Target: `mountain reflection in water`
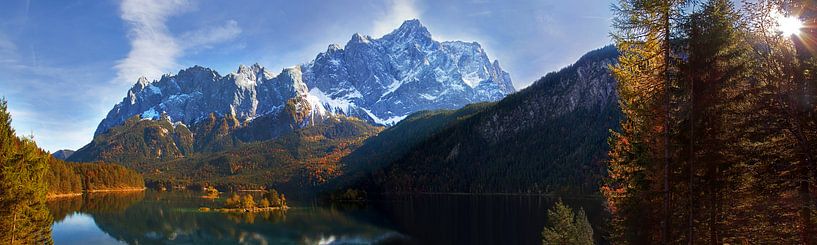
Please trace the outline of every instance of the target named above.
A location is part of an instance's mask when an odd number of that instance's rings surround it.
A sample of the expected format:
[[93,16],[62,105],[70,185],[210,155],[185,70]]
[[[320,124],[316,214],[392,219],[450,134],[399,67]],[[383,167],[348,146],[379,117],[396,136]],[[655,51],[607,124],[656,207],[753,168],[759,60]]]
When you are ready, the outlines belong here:
[[[290,199],[291,210],[262,213],[224,213],[199,211],[200,207],[216,208],[222,206],[226,193],[216,200],[201,198],[201,193],[184,191],[178,192],[148,192],[90,194],[79,198],[50,201],[48,205],[54,218],[53,235],[56,244],[303,244],[541,244],[540,234],[546,222],[546,210],[552,206],[556,198],[540,196],[512,195],[416,195],[392,196],[388,199],[371,201],[365,204],[321,205],[314,202],[297,202],[298,197]],[[600,200],[596,198],[563,199],[569,206],[585,208],[598,237],[603,236],[605,228],[596,226],[604,223]],[[601,245],[606,241],[597,239]]]
[[[53,235],[56,244],[157,244],[312,244],[324,242],[341,243],[345,242],[370,243],[403,238],[399,233],[352,219],[343,212],[332,208],[308,207],[297,207],[284,212],[236,213],[200,212],[199,207],[215,208],[221,206],[222,200],[216,200],[200,198],[199,193],[189,192],[149,192],[92,194],[79,198],[65,199],[50,201],[48,205],[54,218]],[[92,225],[96,230],[88,229]]]

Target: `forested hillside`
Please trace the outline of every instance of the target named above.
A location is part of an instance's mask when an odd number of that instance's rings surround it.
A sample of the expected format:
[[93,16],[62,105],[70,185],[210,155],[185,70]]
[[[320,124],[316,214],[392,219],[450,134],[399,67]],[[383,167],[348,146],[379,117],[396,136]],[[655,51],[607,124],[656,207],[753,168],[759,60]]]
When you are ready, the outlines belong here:
[[423,111],[412,114],[397,124],[384,130],[375,136],[366,139],[361,146],[342,159],[343,173],[338,179],[330,181],[323,189],[334,189],[339,188],[359,179],[369,172],[385,166],[403,156],[417,144],[431,136],[468,118],[490,106],[496,104],[487,102],[468,105],[458,110],[445,110]]
[[261,188],[267,186],[277,186],[288,190],[295,189],[301,190],[319,185],[340,174],[340,159],[347,155],[355,149],[367,138],[381,131],[382,127],[371,125],[364,121],[356,118],[340,116],[320,124],[299,129],[272,140],[245,144],[225,151],[210,153],[200,153],[181,159],[170,161],[157,161],[134,163],[133,167],[144,173],[147,180],[152,184],[165,186],[214,185],[220,188]]
[[[418,114],[371,139],[344,161],[350,171],[346,174],[357,178],[346,182],[352,187],[378,192],[468,192],[551,193],[556,192],[595,193],[605,171],[608,130],[615,127],[620,117],[615,101],[614,82],[608,68],[617,58],[616,48],[607,47],[588,53],[572,66],[547,75],[529,87],[496,103],[471,106],[455,112],[424,113]],[[372,158],[363,157],[375,152]],[[381,157],[376,152],[387,154]]]

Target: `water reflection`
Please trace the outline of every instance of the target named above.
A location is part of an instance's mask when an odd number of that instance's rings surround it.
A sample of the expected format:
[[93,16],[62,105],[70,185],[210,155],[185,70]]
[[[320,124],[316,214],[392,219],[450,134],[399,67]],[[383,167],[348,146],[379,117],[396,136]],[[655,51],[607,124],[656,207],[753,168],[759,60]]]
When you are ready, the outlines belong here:
[[[53,226],[55,243],[60,244],[114,244],[118,242],[130,244],[394,244],[541,244],[540,233],[546,222],[546,211],[558,199],[538,196],[492,195],[444,195],[392,196],[384,200],[370,201],[366,205],[352,204],[322,206],[310,203],[292,203],[293,208],[285,212],[249,213],[199,212],[200,207],[218,208],[225,201],[200,198],[200,192],[149,192],[141,193],[90,195],[83,198],[67,199],[49,203],[52,214],[58,222]],[[564,198],[565,203],[573,207],[584,207],[599,238],[605,234],[604,215],[600,198]],[[607,243],[599,239],[600,244]]]
[[[556,197],[521,195],[472,195],[431,194],[427,195],[405,195],[391,196],[386,200],[371,203],[371,207],[380,215],[393,222],[392,226],[413,239],[410,243],[421,244],[541,244],[541,232],[547,222],[546,212],[560,198]],[[564,197],[563,201],[571,207],[580,207],[585,210],[594,229],[597,244],[607,244],[603,237],[607,232],[605,217],[606,213],[602,208],[602,200],[597,198]]]
[[55,222],[52,228],[52,236],[55,244],[64,244],[73,245],[96,244],[100,245],[115,244],[126,244],[111,237],[99,229],[91,216],[83,213],[72,213],[72,214],[65,216],[59,221]]
[[[60,200],[49,203],[55,220],[60,220],[53,226],[55,242],[69,244],[81,240],[91,244],[103,243],[108,244],[107,240],[92,240],[98,234],[105,234],[114,241],[120,241],[130,244],[280,244],[332,242],[344,242],[355,241],[367,243],[399,237],[399,233],[377,226],[358,221],[335,209],[315,207],[307,207],[293,208],[286,212],[238,213],[199,212],[198,207],[219,207],[221,200],[200,199],[196,193],[188,192],[173,192],[167,193],[148,192],[135,195],[125,195],[97,196],[93,194],[85,198]],[[96,231],[85,229],[85,227],[95,227]]]

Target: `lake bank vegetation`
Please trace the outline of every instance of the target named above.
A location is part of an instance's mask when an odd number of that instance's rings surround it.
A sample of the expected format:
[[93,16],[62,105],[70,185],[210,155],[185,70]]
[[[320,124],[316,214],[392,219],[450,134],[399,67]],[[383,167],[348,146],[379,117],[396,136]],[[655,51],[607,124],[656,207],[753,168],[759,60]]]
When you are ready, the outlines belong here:
[[17,244],[51,244],[51,224],[53,219],[46,206],[46,201],[49,196],[54,198],[76,196],[85,191],[102,191],[144,189],[144,183],[140,175],[134,171],[119,165],[104,163],[67,163],[54,157],[37,146],[32,136],[19,138],[11,125],[11,116],[8,111],[7,102],[0,98],[0,191],[0,228],[0,241],[4,243]]
[[[234,193],[225,200],[223,208],[212,209],[213,211],[222,212],[261,212],[283,210],[289,209],[287,202],[286,196],[274,189],[270,189],[268,190],[263,190],[261,193],[260,199],[256,200],[252,193],[248,193],[241,195],[238,193]],[[200,211],[210,211],[209,207],[208,209],[200,209]]]

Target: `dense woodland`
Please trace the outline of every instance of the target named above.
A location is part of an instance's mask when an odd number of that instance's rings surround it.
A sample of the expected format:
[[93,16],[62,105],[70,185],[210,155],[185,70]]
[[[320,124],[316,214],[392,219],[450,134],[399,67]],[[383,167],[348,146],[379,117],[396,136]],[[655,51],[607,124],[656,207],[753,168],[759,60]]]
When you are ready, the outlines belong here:
[[357,118],[339,117],[320,124],[298,129],[274,139],[260,142],[244,143],[228,150],[210,153],[204,152],[193,154],[188,157],[170,161],[134,162],[132,166],[143,173],[150,186],[163,187],[214,186],[221,190],[250,189],[260,189],[268,187],[275,187],[285,191],[305,190],[323,183],[340,175],[341,159],[352,152],[366,139],[381,131],[382,127],[371,125]]
[[610,128],[616,128],[620,116],[613,90],[615,82],[609,72],[608,65],[614,63],[619,54],[612,46],[589,52],[573,65],[546,75],[529,87],[495,103],[474,104],[455,111],[420,112],[408,117],[396,125],[369,139],[357,150],[344,159],[345,173],[333,187],[342,190],[349,188],[365,190],[370,193],[421,192],[516,193],[545,193],[596,194],[606,170],[604,164],[609,147],[606,143]]
[[817,164],[814,151],[817,144],[817,84],[815,52],[817,30],[808,27],[799,34],[782,34],[776,26],[782,15],[798,17],[810,26],[817,21],[817,10],[814,1],[782,1],[772,0],[746,1],[739,10],[728,0],[693,1],[673,0],[620,0],[615,7],[614,38],[621,55],[613,71],[619,84],[620,106],[624,115],[620,130],[616,130],[610,139],[609,178],[603,188],[612,216],[612,242],[619,244],[679,244],[683,243],[736,244],[816,244],[817,240],[815,227]]
[[48,187],[48,194],[53,195],[79,193],[86,191],[115,190],[118,189],[135,189],[144,188],[145,183],[141,175],[135,171],[118,164],[110,163],[69,163],[52,157],[48,159],[49,167],[45,177]]
[[0,191],[0,241],[4,244],[52,244],[50,231],[51,223],[53,219],[46,206],[46,199],[48,195],[75,193],[102,189],[121,188],[142,188],[145,184],[140,175],[134,171],[119,165],[102,163],[66,163],[51,156],[48,152],[41,150],[31,138],[19,138],[11,127],[11,117],[7,110],[6,100],[0,100]]
[[49,167],[49,155],[37,147],[32,138],[19,138],[11,126],[11,118],[7,110],[6,100],[0,100],[0,240],[5,244],[52,244],[50,230],[52,219],[46,206],[46,196],[48,191],[46,177]]

